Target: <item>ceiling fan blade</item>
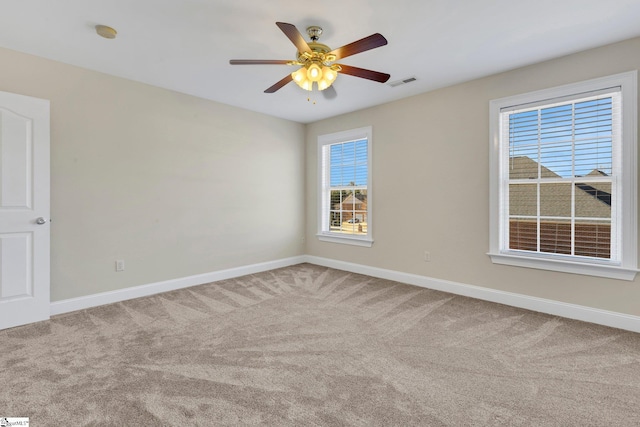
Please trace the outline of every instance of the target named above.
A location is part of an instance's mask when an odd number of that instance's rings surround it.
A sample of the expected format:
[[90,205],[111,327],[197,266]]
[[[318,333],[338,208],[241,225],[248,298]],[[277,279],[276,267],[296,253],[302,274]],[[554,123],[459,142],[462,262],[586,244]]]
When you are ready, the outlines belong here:
[[232,65],[244,65],[267,64],[278,64],[285,65],[289,63],[291,61],[287,60],[255,60],[237,59],[233,59],[228,62]]
[[292,76],[290,74],[285,77],[264,91],[264,93],[273,93],[280,89],[293,80]]
[[280,22],[275,23],[292,42],[301,53],[306,52],[311,53],[311,50],[301,33],[297,29],[294,25],[286,23]]
[[337,93],[334,86],[333,85],[321,91],[325,99],[330,100],[334,99],[337,97]]
[[358,77],[363,78],[382,83],[385,83],[390,78],[389,74],[379,72],[352,66],[340,64],[338,64],[341,68],[340,73],[351,75]]
[[335,55],[337,60],[359,53],[372,49],[386,45],[388,43],[385,37],[378,33],[377,33],[336,49],[328,53]]

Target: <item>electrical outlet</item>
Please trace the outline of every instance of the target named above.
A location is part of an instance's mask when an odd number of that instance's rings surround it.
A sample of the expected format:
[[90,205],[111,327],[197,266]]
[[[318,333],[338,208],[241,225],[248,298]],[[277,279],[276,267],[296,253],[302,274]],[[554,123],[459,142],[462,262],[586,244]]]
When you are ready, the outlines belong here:
[[121,272],[125,270],[125,261],[123,260],[116,260],[115,264],[115,268],[116,272]]
[[431,257],[430,252],[426,251],[424,251],[424,260],[425,262],[429,262],[431,261]]

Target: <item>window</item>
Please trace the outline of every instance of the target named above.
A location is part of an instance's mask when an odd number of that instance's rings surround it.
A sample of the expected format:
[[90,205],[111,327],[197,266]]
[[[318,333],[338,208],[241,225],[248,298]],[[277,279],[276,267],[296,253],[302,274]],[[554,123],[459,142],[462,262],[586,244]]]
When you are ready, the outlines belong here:
[[637,270],[636,155],[636,71],[547,90],[491,101],[491,245],[489,255],[497,263],[632,280]]
[[344,243],[370,247],[373,243],[371,231],[371,126],[359,129],[318,136],[319,182],[319,213],[318,236],[320,240],[338,243]]

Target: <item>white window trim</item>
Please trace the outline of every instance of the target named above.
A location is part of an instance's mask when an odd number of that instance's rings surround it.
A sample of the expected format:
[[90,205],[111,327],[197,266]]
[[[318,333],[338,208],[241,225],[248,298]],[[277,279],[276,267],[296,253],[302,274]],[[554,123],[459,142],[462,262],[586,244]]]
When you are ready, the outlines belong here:
[[[318,218],[317,223],[318,229],[317,236],[320,241],[368,247],[373,246],[373,237],[372,233],[373,225],[373,220],[372,175],[372,126],[364,127],[340,132],[318,136],[318,146],[317,150],[318,156]],[[368,164],[367,185],[367,236],[347,235],[341,235],[324,229],[324,224],[328,223],[328,212],[323,211],[326,204],[327,193],[325,188],[330,178],[323,175],[325,171],[323,167],[323,147],[327,145],[362,139],[367,138],[367,160]]]
[[[490,101],[490,248],[488,253],[493,263],[618,279],[625,280],[634,280],[637,270],[637,124],[637,70],[633,71],[571,84]],[[500,170],[501,152],[499,119],[501,110],[508,107],[564,97],[617,86],[621,86],[622,102],[622,200],[621,225],[623,232],[621,236],[622,257],[620,264],[616,265],[588,258],[584,263],[577,257],[566,260],[557,255],[525,254],[521,251],[500,250]]]

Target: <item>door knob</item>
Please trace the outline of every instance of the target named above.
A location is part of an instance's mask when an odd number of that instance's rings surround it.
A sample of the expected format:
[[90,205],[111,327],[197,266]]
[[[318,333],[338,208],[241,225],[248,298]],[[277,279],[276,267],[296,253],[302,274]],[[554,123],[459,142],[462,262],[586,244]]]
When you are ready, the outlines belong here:
[[36,219],[36,223],[39,225],[42,225],[46,223],[47,221],[42,217],[40,217]]

